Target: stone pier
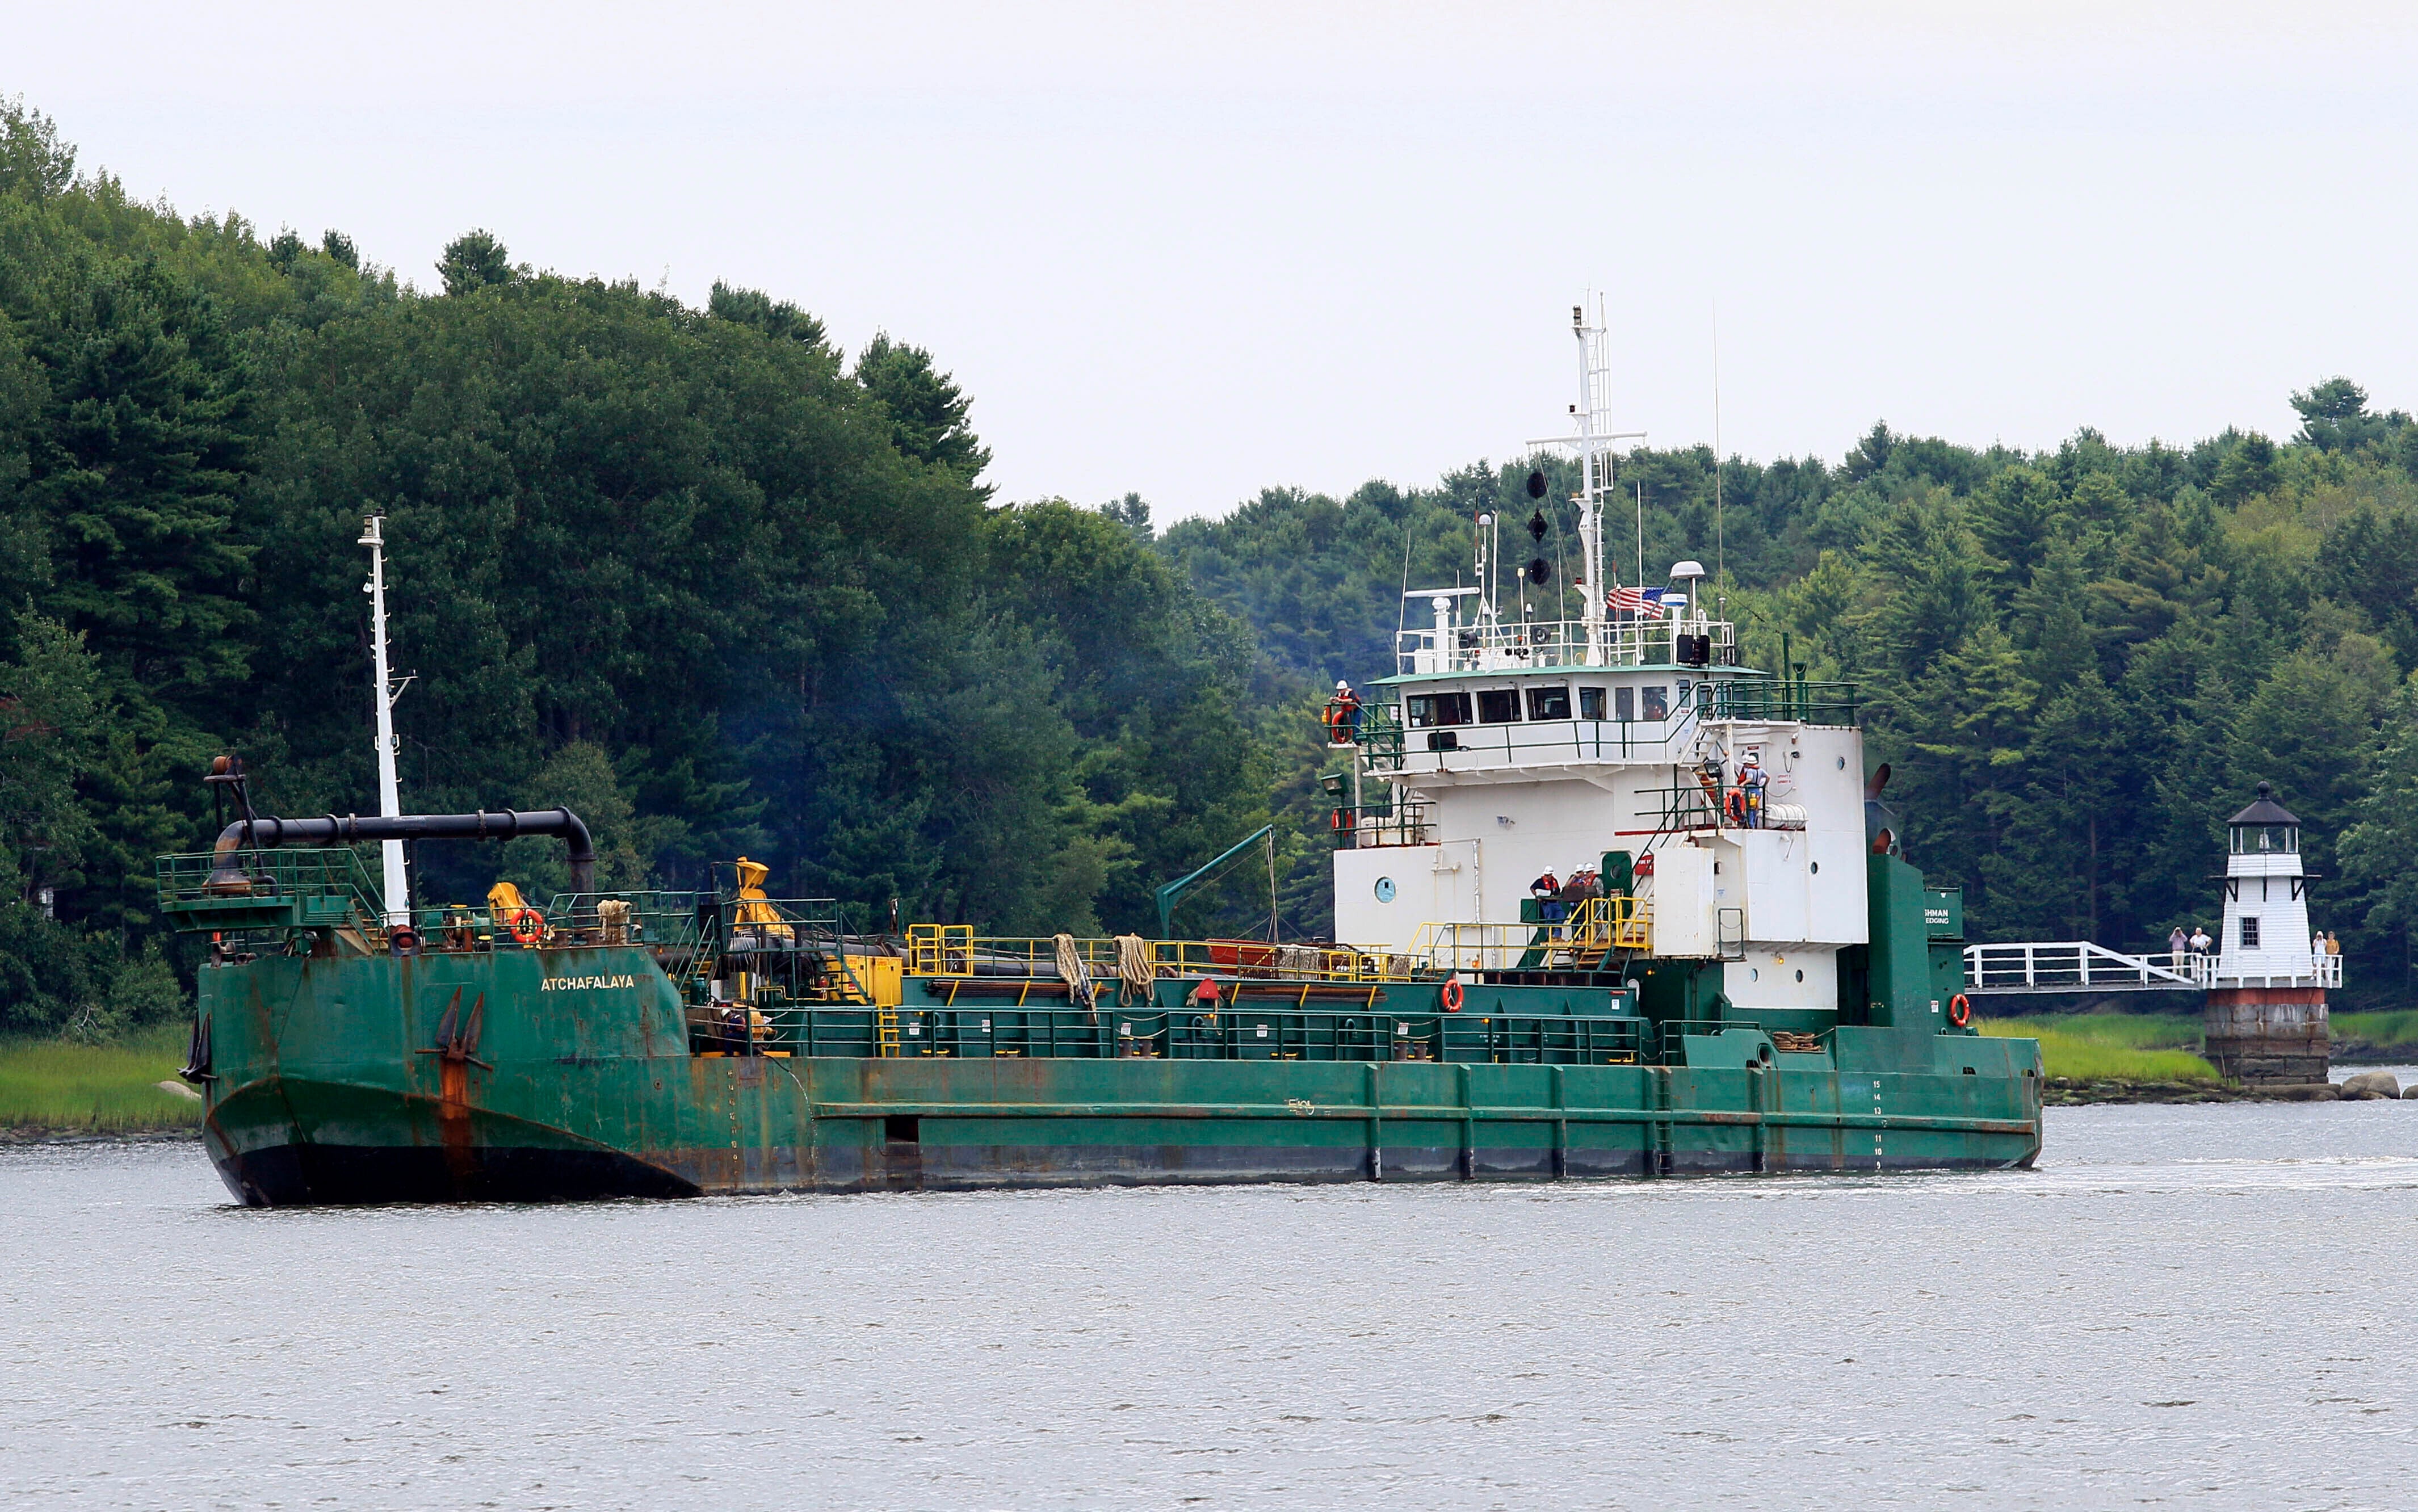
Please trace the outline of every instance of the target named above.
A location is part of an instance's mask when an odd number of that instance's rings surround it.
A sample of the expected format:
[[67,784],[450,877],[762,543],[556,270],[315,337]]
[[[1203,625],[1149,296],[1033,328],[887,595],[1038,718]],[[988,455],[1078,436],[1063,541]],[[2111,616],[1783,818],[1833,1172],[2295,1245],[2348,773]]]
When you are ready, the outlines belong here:
[[2209,991],[2204,1018],[2205,1055],[2221,1074],[2249,1086],[2319,1083],[2328,1079],[2330,1061],[2328,1009],[2323,986],[2220,987]]

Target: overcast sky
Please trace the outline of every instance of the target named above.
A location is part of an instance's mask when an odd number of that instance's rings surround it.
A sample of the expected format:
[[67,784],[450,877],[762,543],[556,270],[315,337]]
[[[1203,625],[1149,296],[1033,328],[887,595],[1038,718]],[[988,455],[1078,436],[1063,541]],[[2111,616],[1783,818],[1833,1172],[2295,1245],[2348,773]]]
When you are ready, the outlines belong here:
[[969,389],[1002,498],[1146,496],[1161,518],[1223,511],[1271,484],[1342,492],[1373,476],[1411,485],[1560,429],[1576,368],[1569,309],[1590,287],[1606,295],[1622,360],[1621,408],[1659,446],[1711,439],[1717,310],[1723,443],[1736,455],[1840,454],[1877,418],[1898,430],[2040,448],[2092,424],[2120,442],[2293,426],[2288,390],[2347,373],[2384,405],[2418,408],[2418,316],[2410,292],[2418,163],[2418,7],[2049,5],[1411,6],[1218,5],[129,7],[83,1],[14,12],[0,77],[132,191],[312,235],[331,225],[424,288],[441,245],[467,227],[493,228],[518,261],[643,282],[698,302],[717,276],[798,301],[853,350],[880,328],[929,349]]

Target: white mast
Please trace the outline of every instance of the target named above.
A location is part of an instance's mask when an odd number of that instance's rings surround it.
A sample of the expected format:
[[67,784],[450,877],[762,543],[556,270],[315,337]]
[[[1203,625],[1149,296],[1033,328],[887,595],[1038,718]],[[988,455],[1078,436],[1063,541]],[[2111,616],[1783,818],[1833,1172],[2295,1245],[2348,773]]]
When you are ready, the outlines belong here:
[[[372,596],[375,724],[380,815],[390,817],[401,816],[396,744],[390,710],[402,689],[390,680],[383,574],[382,516],[375,514],[366,517],[365,532],[357,543],[370,547],[372,573],[363,590]],[[387,924],[390,926],[409,924],[408,892],[403,844],[398,838],[382,842],[383,878]]]
[[1600,481],[1598,475],[1598,441],[1592,431],[1595,416],[1593,337],[1599,333],[1585,325],[1584,305],[1573,307],[1573,329],[1579,340],[1581,359],[1579,403],[1572,406],[1577,422],[1575,438],[1581,460],[1580,530],[1587,591],[1583,599],[1583,619],[1588,641],[1586,665],[1601,665],[1605,660],[1604,634],[1607,588],[1602,558],[1600,522]]
[[1580,344],[1580,401],[1570,406],[1576,434],[1530,443],[1569,445],[1577,450],[1582,466],[1582,486],[1575,499],[1580,511],[1580,531],[1586,591],[1582,604],[1587,639],[1586,665],[1607,664],[1607,565],[1601,539],[1605,503],[1613,487],[1611,453],[1614,441],[1644,438],[1644,432],[1615,432],[1611,429],[1609,332],[1599,302],[1596,323],[1589,325],[1584,304],[1572,308],[1573,330]]
[[1587,639],[1585,664],[1600,666],[1608,664],[1606,560],[1601,538],[1605,505],[1613,488],[1611,454],[1614,441],[1642,439],[1645,432],[1617,432],[1611,430],[1609,332],[1599,299],[1596,324],[1589,326],[1584,304],[1572,308],[1573,329],[1579,341],[1581,357],[1579,401],[1569,407],[1576,425],[1574,435],[1530,440],[1529,446],[1570,446],[1577,450],[1582,465],[1582,486],[1574,500],[1578,505],[1585,586],[1583,620]]

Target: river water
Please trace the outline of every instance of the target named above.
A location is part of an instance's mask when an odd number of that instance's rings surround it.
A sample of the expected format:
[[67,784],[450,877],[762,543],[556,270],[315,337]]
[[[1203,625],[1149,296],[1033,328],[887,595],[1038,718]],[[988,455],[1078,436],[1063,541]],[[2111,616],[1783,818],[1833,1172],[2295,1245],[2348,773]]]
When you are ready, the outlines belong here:
[[548,1207],[251,1212],[233,1207],[197,1148],[177,1143],[0,1151],[0,1498],[21,1506],[881,1507],[2182,1506],[2353,1508],[2418,1503],[2418,1103],[2052,1108],[2044,1161],[2034,1172],[1538,1186],[1270,1188],[742,1199]]

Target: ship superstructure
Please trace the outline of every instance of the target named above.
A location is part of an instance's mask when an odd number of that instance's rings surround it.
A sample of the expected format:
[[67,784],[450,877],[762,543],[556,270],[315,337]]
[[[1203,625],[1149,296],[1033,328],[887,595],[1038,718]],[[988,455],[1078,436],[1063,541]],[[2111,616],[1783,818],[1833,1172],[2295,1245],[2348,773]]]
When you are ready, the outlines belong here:
[[[1594,916],[1618,915],[1619,938],[1584,964],[1615,971],[1646,960],[1720,962],[1722,992],[1738,1009],[1825,1028],[1840,1009],[1841,950],[1867,945],[1865,774],[1853,685],[1807,681],[1741,664],[1736,627],[1708,606],[1702,565],[1676,562],[1664,586],[1616,583],[1603,531],[1618,502],[1606,331],[1573,310],[1583,370],[1574,434],[1553,440],[1577,451],[1578,581],[1538,593],[1538,579],[1560,570],[1541,557],[1511,571],[1516,602],[1507,612],[1498,512],[1475,517],[1474,586],[1405,591],[1422,622],[1400,634],[1394,673],[1377,683],[1351,741],[1349,784],[1337,783],[1336,932],[1342,939],[1410,953],[1446,939],[1467,946],[1471,966],[1512,969],[1553,904],[1534,896],[1533,881],[1587,874],[1616,882]],[[1576,952],[1559,951],[1552,966],[1572,967]],[[1528,524],[1541,544],[1542,510]]]

